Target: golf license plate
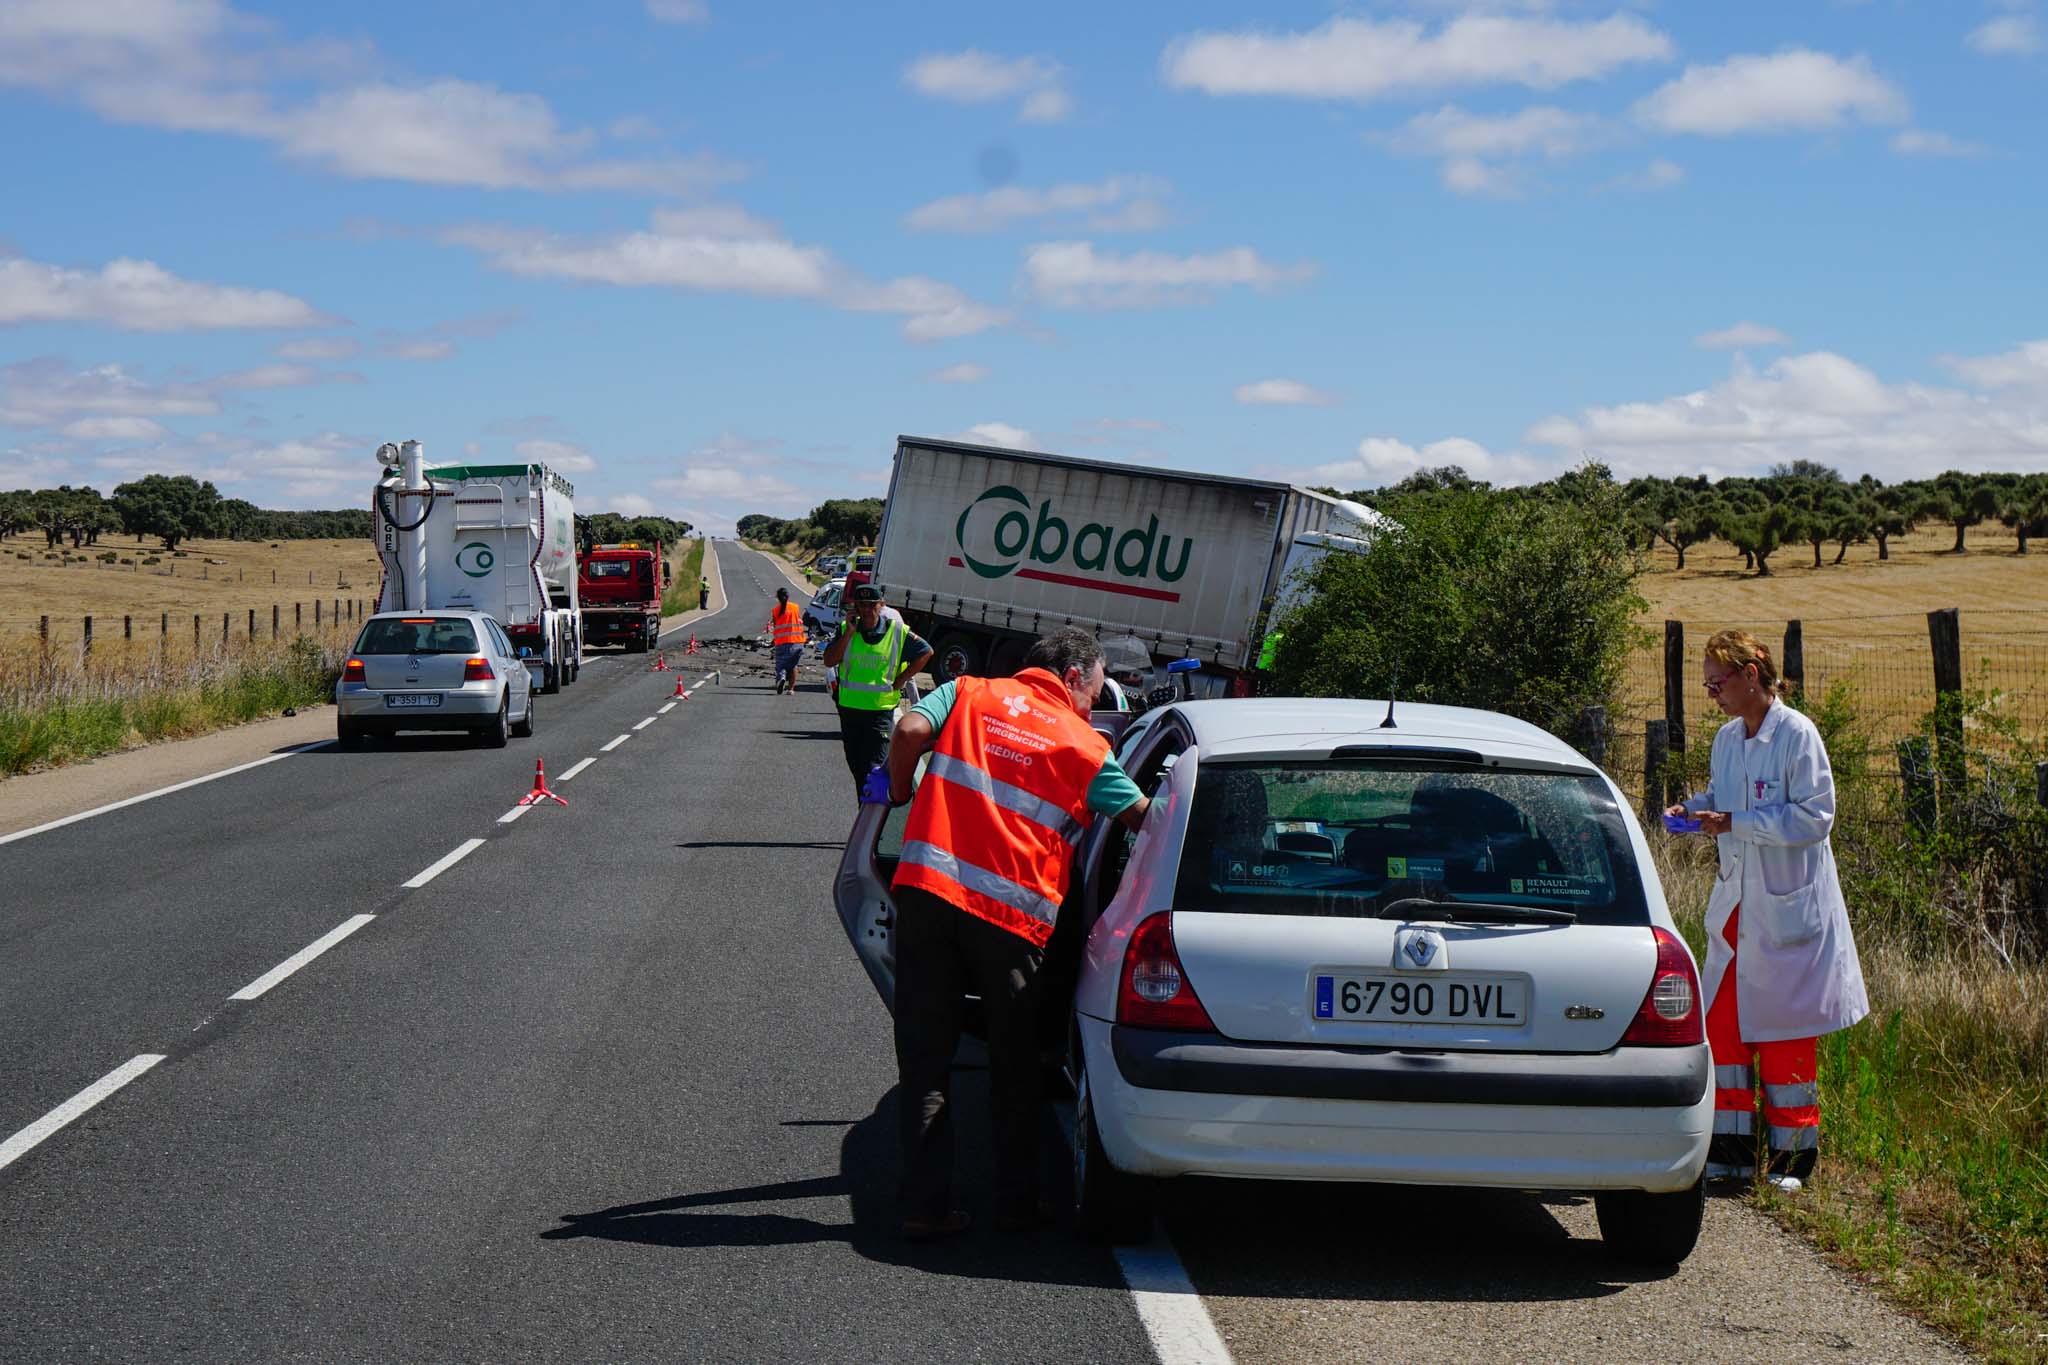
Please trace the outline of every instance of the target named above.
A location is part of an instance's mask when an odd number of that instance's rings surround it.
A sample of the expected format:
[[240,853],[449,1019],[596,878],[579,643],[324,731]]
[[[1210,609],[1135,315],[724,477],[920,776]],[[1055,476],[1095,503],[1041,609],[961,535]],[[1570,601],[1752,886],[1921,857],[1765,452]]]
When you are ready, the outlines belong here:
[[443,700],[440,693],[392,693],[385,696],[386,708],[438,708]]
[[1423,976],[1386,972],[1315,974],[1312,979],[1315,1019],[1319,1020],[1492,1026],[1511,1027],[1526,1021],[1528,982],[1525,978],[1444,972]]

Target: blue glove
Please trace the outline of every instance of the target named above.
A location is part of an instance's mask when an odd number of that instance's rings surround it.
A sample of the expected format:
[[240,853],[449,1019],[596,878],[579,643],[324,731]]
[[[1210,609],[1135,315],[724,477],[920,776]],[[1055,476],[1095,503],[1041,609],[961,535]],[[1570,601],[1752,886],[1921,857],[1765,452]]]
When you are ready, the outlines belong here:
[[859,799],[862,804],[874,804],[891,805],[889,774],[884,766],[877,765],[868,772],[861,786]]
[[1686,816],[1674,816],[1667,814],[1662,817],[1665,828],[1671,833],[1686,833],[1701,832],[1702,824],[1698,818]]

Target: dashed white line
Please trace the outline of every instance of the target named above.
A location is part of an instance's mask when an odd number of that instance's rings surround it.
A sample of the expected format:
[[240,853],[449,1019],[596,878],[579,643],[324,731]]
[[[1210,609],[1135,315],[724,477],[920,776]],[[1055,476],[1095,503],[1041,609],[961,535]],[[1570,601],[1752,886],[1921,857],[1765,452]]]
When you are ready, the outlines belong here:
[[529,810],[534,808],[530,805],[520,805],[512,808],[498,818],[496,823],[509,824],[514,822]]
[[404,889],[417,889],[423,887],[485,842],[482,838],[471,838],[403,884]]
[[610,752],[630,738],[630,734],[621,734],[601,747],[600,752]]
[[375,914],[363,913],[352,917],[230,996],[231,1000],[246,1001],[258,998],[340,942],[376,918]]
[[166,1059],[163,1054],[142,1054],[131,1059],[0,1143],[0,1170],[5,1168],[120,1089]]
[[580,763],[572,765],[569,770],[556,779],[557,782],[566,782],[592,764],[598,761],[595,757],[585,759]]
[[1162,1231],[1147,1245],[1117,1249],[1116,1258],[1160,1365],[1230,1365],[1232,1358],[1201,1298],[1196,1292],[1170,1241]]
[[671,701],[659,708],[658,714],[666,714],[673,709],[678,703],[674,701]]
[[635,732],[639,731],[654,723],[658,718],[658,716],[652,716],[642,720],[632,727]]
[[57,819],[29,828],[0,836],[0,845],[28,838],[97,816],[282,760],[310,750],[333,745],[336,741],[329,739],[302,745],[249,762],[237,765]]

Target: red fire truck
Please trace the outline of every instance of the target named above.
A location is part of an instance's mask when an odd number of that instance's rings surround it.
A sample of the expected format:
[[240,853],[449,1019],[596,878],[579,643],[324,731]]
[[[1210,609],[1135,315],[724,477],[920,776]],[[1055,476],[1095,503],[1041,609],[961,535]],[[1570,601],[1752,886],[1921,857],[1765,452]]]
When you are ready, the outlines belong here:
[[624,644],[630,652],[642,652],[654,647],[659,638],[662,597],[668,581],[667,565],[659,545],[625,542],[593,545],[580,557],[578,585],[586,645]]

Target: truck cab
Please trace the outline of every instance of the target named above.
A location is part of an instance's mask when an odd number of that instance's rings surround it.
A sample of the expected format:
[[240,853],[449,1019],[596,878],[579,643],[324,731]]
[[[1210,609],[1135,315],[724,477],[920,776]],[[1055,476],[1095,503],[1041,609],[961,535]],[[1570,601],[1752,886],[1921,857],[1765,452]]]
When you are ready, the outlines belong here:
[[593,644],[623,644],[631,652],[643,652],[653,647],[659,638],[662,596],[667,585],[666,565],[660,546],[635,542],[596,544],[585,550],[579,560],[578,585],[582,608],[584,640]]

